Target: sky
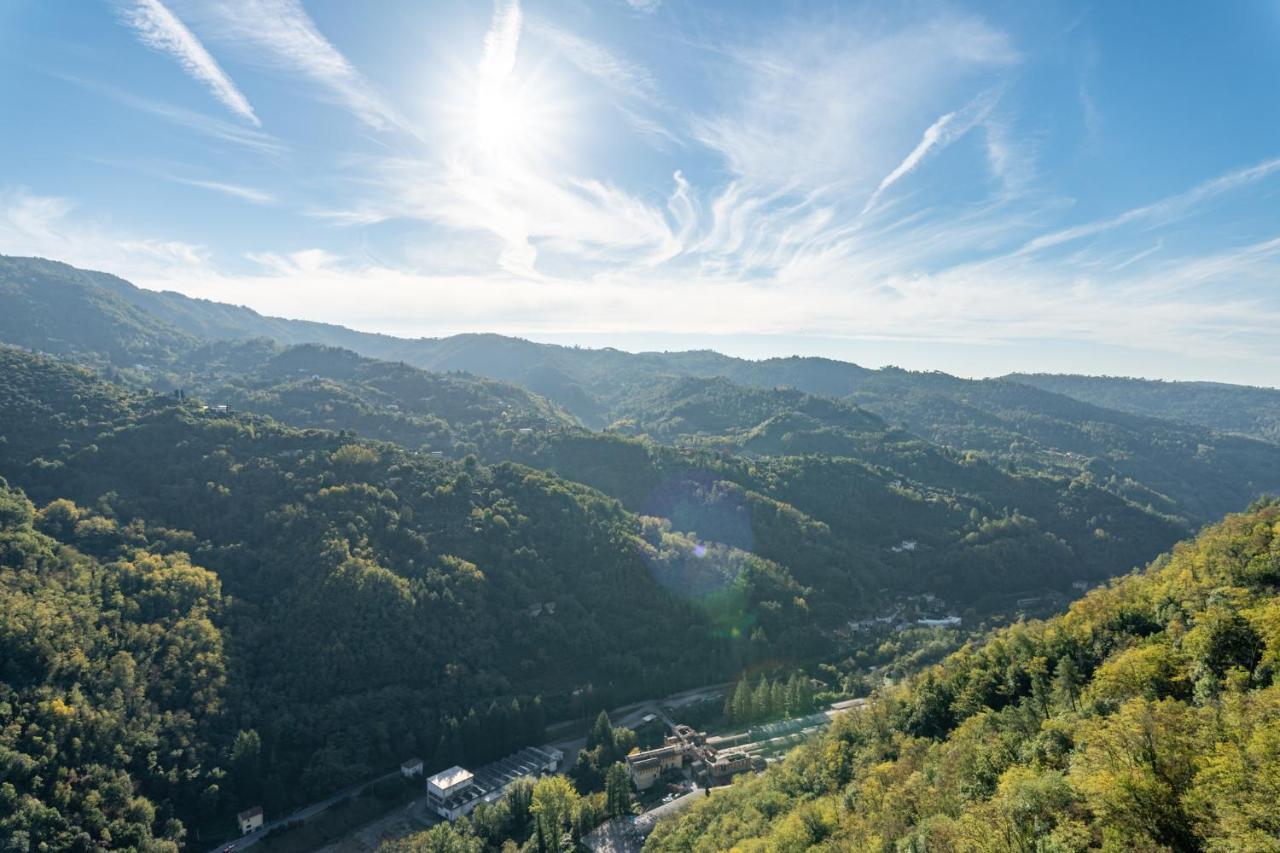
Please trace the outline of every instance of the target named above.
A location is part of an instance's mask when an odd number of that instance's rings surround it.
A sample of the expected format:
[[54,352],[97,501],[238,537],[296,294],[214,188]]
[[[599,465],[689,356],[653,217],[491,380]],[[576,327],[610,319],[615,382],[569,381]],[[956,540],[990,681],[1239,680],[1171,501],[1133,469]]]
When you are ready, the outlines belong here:
[[408,336],[490,331],[545,341],[636,350],[710,348],[745,357],[803,354],[977,376],[1032,370],[1280,384],[1280,0],[1226,3],[679,2],[675,0],[433,0],[104,0],[0,0],[0,254],[45,256],[117,274],[141,286],[250,306],[262,312]]

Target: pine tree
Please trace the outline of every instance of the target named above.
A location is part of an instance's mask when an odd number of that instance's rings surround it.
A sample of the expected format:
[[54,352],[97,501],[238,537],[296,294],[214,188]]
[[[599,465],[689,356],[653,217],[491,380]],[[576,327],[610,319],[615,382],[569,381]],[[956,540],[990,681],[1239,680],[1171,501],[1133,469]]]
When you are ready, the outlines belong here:
[[761,720],[768,717],[771,694],[769,683],[762,674],[752,697],[752,720]]
[[616,816],[630,813],[631,805],[631,781],[624,763],[618,762],[610,766],[606,775],[606,805],[608,816]]
[[802,703],[802,691],[799,674],[794,672],[789,679],[786,686],[786,713],[791,717],[797,717],[801,715],[803,710]]
[[612,749],[613,737],[613,731],[610,719],[606,711],[602,710],[597,717],[594,724],[587,737],[586,747],[589,751],[603,744],[607,749]]
[[810,713],[814,707],[814,694],[811,680],[802,673],[797,673],[796,680],[796,715],[801,716]]
[[441,769],[446,768],[459,764],[463,759],[463,746],[458,722],[454,717],[448,717],[445,722],[443,730],[433,758],[433,765]]
[[1080,675],[1073,659],[1069,656],[1064,656],[1057,662],[1053,684],[1053,692],[1059,701],[1069,705],[1072,710],[1077,710],[1077,702],[1079,695],[1079,689]]
[[777,718],[786,716],[787,711],[786,690],[785,686],[780,680],[772,683],[770,690],[769,718]]
[[734,692],[732,721],[736,724],[742,724],[750,721],[752,702],[751,690],[745,677],[738,684]]

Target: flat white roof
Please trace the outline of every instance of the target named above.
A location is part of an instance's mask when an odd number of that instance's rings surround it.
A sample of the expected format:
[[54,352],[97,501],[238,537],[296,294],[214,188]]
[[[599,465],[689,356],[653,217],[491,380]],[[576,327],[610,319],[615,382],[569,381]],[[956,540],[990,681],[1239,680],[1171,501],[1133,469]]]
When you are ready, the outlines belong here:
[[447,790],[457,785],[472,780],[473,774],[460,766],[455,765],[430,777],[428,781],[441,790]]

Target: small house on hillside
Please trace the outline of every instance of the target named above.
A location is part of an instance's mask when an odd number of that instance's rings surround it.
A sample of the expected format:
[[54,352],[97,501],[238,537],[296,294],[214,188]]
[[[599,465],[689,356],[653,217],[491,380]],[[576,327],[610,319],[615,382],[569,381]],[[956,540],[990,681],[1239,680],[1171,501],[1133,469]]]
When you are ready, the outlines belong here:
[[400,766],[401,776],[407,779],[423,775],[424,765],[423,759],[416,757],[411,757],[402,762]]
[[242,835],[251,833],[262,827],[264,823],[264,813],[261,806],[255,806],[247,810],[240,812],[237,817],[239,825]]

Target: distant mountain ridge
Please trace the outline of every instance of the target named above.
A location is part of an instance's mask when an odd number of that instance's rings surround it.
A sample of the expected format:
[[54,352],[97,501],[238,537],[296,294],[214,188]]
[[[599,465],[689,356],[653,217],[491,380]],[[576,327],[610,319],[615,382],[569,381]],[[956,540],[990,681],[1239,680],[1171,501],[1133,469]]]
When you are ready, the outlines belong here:
[[[589,428],[609,427],[672,444],[692,443],[756,454],[863,455],[867,425],[853,429],[840,407],[885,419],[939,444],[980,452],[999,463],[1085,476],[1133,502],[1182,519],[1190,528],[1242,507],[1261,494],[1280,492],[1280,446],[1255,437],[1266,434],[1270,399],[1265,389],[1228,389],[1237,409],[1223,405],[1220,427],[1204,408],[1199,419],[1187,416],[1188,404],[1108,407],[1105,400],[1091,401],[1076,386],[1107,387],[1112,380],[1069,382],[1062,378],[966,380],[942,373],[868,368],[824,358],[794,357],[750,361],[709,351],[632,353],[544,344],[492,334],[467,334],[435,339],[404,339],[325,324],[265,317],[247,308],[140,289],[117,277],[38,259],[0,258],[0,340],[117,367],[135,362],[172,370],[186,352],[207,341],[267,338],[281,345],[318,344],[433,371],[460,371],[515,384],[554,403]],[[1256,413],[1247,406],[1256,398],[1264,404]]]
[[1154,380],[1120,377],[1059,374],[1029,374],[1013,373],[1004,378],[1121,411],[1145,413],[1280,442],[1280,389],[1211,382]]

